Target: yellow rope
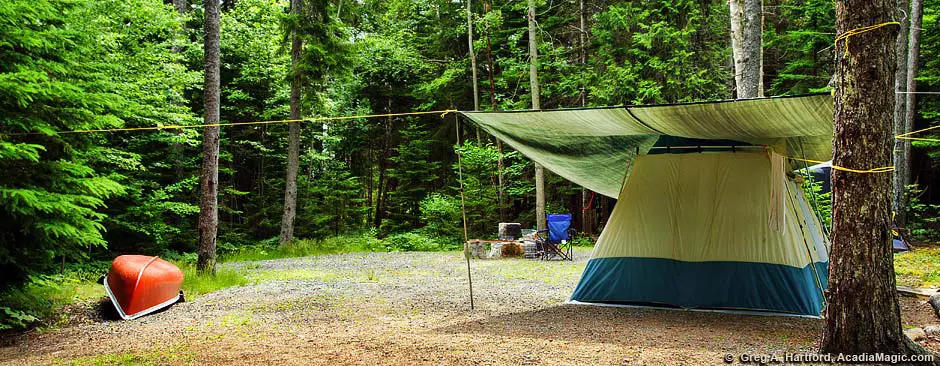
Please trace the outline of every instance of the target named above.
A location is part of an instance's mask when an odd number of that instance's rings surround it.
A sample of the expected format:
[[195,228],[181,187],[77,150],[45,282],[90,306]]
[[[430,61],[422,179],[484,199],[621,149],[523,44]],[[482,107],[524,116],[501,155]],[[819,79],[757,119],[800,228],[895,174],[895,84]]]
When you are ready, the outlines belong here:
[[932,126],[934,127],[930,127],[914,131],[909,132],[902,134],[896,136],[896,138],[902,138],[915,134],[935,129],[940,128],[940,126]]
[[839,41],[844,40],[845,50],[845,56],[849,56],[849,38],[851,37],[890,25],[900,25],[900,23],[895,21],[891,21],[869,26],[857,28],[847,31],[835,39],[834,46],[837,46]]
[[[855,173],[882,173],[891,172],[895,170],[895,166],[888,166],[869,169],[863,170],[848,168],[835,165],[831,165],[831,168],[837,170]],[[825,161],[822,161],[785,156],[787,158],[792,160],[808,162],[817,164],[821,163],[825,163]]]
[[[181,129],[232,126],[257,125],[322,121],[355,119],[418,115],[435,114],[440,113],[442,119],[446,114],[458,112],[454,109],[447,110],[427,111],[363,115],[328,117],[321,117],[301,119],[240,122],[223,123],[192,125],[175,125],[144,127],[103,129],[72,130],[56,132],[60,134],[91,133],[107,132],[138,131],[168,130]],[[35,132],[17,133],[9,134],[10,136],[31,135],[39,135],[45,133]]]

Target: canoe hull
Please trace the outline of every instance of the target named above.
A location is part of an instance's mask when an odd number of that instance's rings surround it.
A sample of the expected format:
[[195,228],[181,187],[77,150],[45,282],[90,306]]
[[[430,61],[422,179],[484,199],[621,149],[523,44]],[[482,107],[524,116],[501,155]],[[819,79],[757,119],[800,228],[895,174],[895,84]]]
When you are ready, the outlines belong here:
[[116,258],[103,282],[105,290],[118,313],[122,319],[129,320],[149,314],[178,302],[181,297],[181,289],[183,278],[183,274],[181,270],[171,263],[156,257],[136,255],[123,255]]

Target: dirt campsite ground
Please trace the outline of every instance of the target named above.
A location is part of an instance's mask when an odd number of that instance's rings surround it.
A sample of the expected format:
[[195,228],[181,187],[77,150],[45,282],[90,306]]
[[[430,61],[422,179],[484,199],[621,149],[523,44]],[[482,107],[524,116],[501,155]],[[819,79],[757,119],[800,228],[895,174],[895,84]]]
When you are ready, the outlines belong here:
[[[0,342],[0,365],[43,364],[191,364],[208,365],[243,364],[294,365],[392,364],[495,364],[722,364],[725,354],[772,354],[812,352],[823,327],[821,320],[678,311],[564,305],[565,300],[575,286],[589,253],[581,250],[575,262],[543,262],[518,259],[471,262],[476,310],[469,310],[465,263],[459,253],[360,253],[227,264],[248,270],[253,285],[217,291],[136,321],[111,321],[101,319],[94,304],[79,307],[70,325],[8,337]],[[902,305],[907,326],[935,322],[928,304],[905,298]],[[927,339],[926,345],[937,350],[938,340]]]

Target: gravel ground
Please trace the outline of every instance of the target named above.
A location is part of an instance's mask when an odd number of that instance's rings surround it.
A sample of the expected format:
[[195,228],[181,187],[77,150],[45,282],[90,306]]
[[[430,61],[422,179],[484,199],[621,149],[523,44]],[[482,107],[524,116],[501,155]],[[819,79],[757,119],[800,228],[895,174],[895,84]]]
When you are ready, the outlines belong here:
[[[820,320],[694,312],[567,305],[563,303],[575,286],[590,252],[579,251],[575,262],[545,262],[522,260],[477,260],[472,262],[475,310],[470,311],[467,290],[466,265],[459,253],[361,253],[226,264],[247,270],[254,285],[218,291],[135,321],[106,321],[95,315],[96,309],[88,305],[70,326],[20,335],[0,342],[0,365],[41,364],[270,364],[285,365],[393,364],[721,364],[724,354],[757,354],[812,351],[824,324]],[[921,322],[929,319],[929,306],[914,300],[904,300],[905,322]]]

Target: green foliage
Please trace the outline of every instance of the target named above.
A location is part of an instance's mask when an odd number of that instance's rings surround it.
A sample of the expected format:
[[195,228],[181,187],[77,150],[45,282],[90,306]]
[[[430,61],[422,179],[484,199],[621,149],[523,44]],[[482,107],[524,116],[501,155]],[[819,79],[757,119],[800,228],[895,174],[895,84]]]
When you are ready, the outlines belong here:
[[415,123],[410,123],[401,133],[402,141],[395,150],[395,155],[389,159],[395,166],[388,172],[391,183],[395,189],[389,193],[387,205],[388,219],[382,223],[381,231],[386,232],[399,232],[421,226],[420,203],[433,188],[434,184],[439,180],[438,172],[442,163],[431,160],[431,152],[434,142],[430,137],[430,132]]
[[587,77],[590,94],[598,104],[630,104],[683,102],[696,100],[726,98],[729,94],[725,84],[731,75],[722,65],[726,64],[729,57],[727,25],[729,21],[727,7],[724,2],[704,3],[689,1],[644,1],[612,4],[605,10],[595,14],[592,42],[597,49],[591,63],[594,71]]
[[366,210],[362,206],[364,199],[362,198],[363,188],[359,178],[352,176],[345,164],[331,161],[323,164],[325,167],[312,179],[307,176],[299,177],[298,216],[295,222],[297,236],[308,238],[323,238],[340,235],[362,229],[364,222]]
[[805,175],[803,175],[804,180],[801,186],[805,195],[815,211],[821,218],[825,227],[831,227],[831,192],[827,192],[823,193],[823,182],[816,180],[811,180]]
[[911,238],[922,241],[935,241],[940,239],[940,209],[940,205],[924,203],[921,198],[925,190],[919,188],[918,185],[908,185],[906,190],[907,202],[907,214],[908,228]]
[[781,0],[777,3],[765,8],[764,59],[765,80],[773,80],[768,87],[768,94],[773,95],[801,94],[828,90],[828,84],[831,77],[833,58],[832,46],[835,38],[835,25],[832,21],[835,17],[834,2],[825,0],[798,1],[794,0]]
[[436,237],[453,239],[460,242],[462,237],[462,222],[460,198],[452,196],[435,193],[423,199],[420,203],[421,221],[425,224],[424,231],[429,234]]
[[105,261],[94,261],[78,265],[74,264],[67,266],[65,272],[52,275],[31,275],[26,283],[9,288],[0,294],[0,320],[0,330],[7,329],[22,329],[40,322],[51,325],[67,320],[59,311],[63,306],[101,299],[105,294],[102,286],[95,281],[108,270],[109,263]]
[[[0,79],[0,167],[6,175],[0,186],[0,264],[9,269],[0,282],[0,286],[22,279],[29,273],[49,267],[55,257],[85,258],[92,247],[103,247],[106,242],[102,234],[107,215],[103,213],[107,200],[126,193],[126,186],[120,183],[126,177],[120,169],[103,169],[110,166],[134,167],[135,156],[110,147],[106,137],[95,134],[58,134],[63,130],[121,127],[138,120],[149,119],[169,112],[152,98],[140,98],[151,89],[169,90],[161,76],[144,74],[160,67],[159,62],[136,49],[127,49],[125,40],[144,36],[151,28],[126,27],[121,20],[142,17],[141,24],[157,24],[164,29],[172,29],[173,19],[157,16],[163,10],[172,15],[168,7],[141,1],[123,2],[114,1],[86,2],[17,1],[3,2],[0,9],[0,62],[4,71]],[[139,88],[153,83],[150,88]]]
[[[495,237],[499,219],[498,182],[498,160],[500,155],[495,146],[489,144],[480,146],[468,141],[461,146],[454,147],[462,155],[463,185],[465,193],[468,228],[471,236]],[[503,173],[506,184],[505,190],[507,204],[511,205],[533,199],[534,186],[530,164],[517,152],[503,152],[504,169]],[[534,224],[534,211],[523,211],[516,217],[507,218]],[[460,169],[455,162],[452,167],[452,174],[458,175]]]
[[408,232],[391,235],[383,240],[386,251],[448,251],[458,249],[462,247],[461,241],[448,238],[441,238],[433,237],[417,232]]
[[[938,92],[940,85],[940,1],[934,0],[925,0],[923,6],[923,18],[921,36],[921,43],[917,81],[918,92]],[[915,129],[927,128],[937,126],[940,115],[940,96],[933,94],[917,94],[916,98],[918,118],[915,122]],[[940,163],[940,143],[933,141],[911,141],[915,154],[925,154],[928,158],[929,169],[935,169]],[[934,130],[929,132],[919,133],[916,137],[932,139],[940,139],[940,135]],[[911,173],[916,176],[918,172],[916,170]]]

